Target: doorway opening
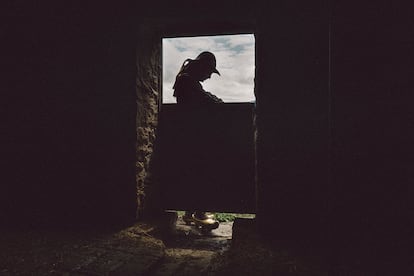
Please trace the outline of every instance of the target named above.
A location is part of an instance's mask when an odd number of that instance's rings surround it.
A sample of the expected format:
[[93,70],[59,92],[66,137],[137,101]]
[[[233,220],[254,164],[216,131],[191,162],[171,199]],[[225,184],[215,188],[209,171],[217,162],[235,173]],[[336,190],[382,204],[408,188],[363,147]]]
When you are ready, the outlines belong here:
[[[137,52],[137,182],[138,207],[137,218],[141,213],[143,218],[162,218],[162,228],[175,231],[174,235],[167,235],[164,241],[167,247],[167,258],[176,263],[175,253],[193,255],[204,254],[205,259],[210,259],[214,252],[227,250],[234,239],[249,227],[253,229],[256,210],[255,147],[255,78],[256,48],[252,22],[228,24],[208,24],[204,22],[197,25],[181,24],[177,22],[156,28],[151,23],[143,25],[140,31],[140,39],[143,43]],[[182,117],[176,110],[178,106],[172,95],[172,85],[178,71],[185,59],[194,58],[203,51],[210,51],[216,55],[217,67],[222,76],[214,76],[202,83],[204,89],[222,98],[224,103],[204,110],[197,130],[188,130],[185,124],[180,125]],[[215,214],[220,223],[218,228],[206,233],[191,225],[183,223],[181,210],[201,210]],[[172,47],[173,53],[167,55],[167,39],[185,39],[198,38],[204,40],[196,47],[196,42],[192,42],[190,46],[196,48],[194,53],[187,52],[181,44]],[[188,132],[195,141],[202,141],[207,147],[203,147],[201,152],[187,151],[184,157],[179,138],[186,137]],[[193,154],[197,156],[196,169],[188,167],[184,172],[179,166],[183,164],[193,164],[189,157]],[[222,47],[221,51],[211,47],[206,43],[207,35],[218,41],[217,45]],[[173,57],[175,53],[180,53],[184,56],[174,58],[171,63],[175,68],[167,70],[169,57]],[[227,84],[223,84],[234,76],[237,80]],[[210,87],[215,81],[219,83],[218,88]],[[197,180],[185,184],[185,178]],[[232,58],[237,58],[234,63],[225,63]],[[194,189],[182,188],[188,184],[192,185]],[[171,82],[164,81],[168,75]],[[241,92],[248,86],[247,93]],[[227,46],[231,50],[223,51]],[[188,37],[201,34],[202,36]],[[251,51],[247,56],[246,50]]]
[[[224,104],[206,112],[213,115],[208,115],[203,128],[212,128],[212,131],[201,131],[205,134],[214,133],[209,141],[215,142],[219,145],[206,155],[201,154],[199,159],[207,159],[201,162],[205,166],[215,165],[210,167],[210,172],[204,176],[215,183],[212,187],[214,202],[212,203],[205,199],[188,200],[189,192],[177,192],[181,183],[176,183],[172,185],[164,185],[167,181],[171,184],[171,179],[179,178],[181,173],[176,173],[181,169],[173,167],[174,159],[163,158],[170,161],[163,164],[170,167],[161,188],[163,201],[167,210],[177,212],[178,216],[178,225],[184,225],[182,218],[186,207],[197,206],[206,206],[203,210],[212,212],[220,223],[222,234],[227,235],[226,229],[230,229],[230,239],[232,222],[238,218],[255,218],[255,158],[254,139],[255,73],[255,36],[251,34],[244,34],[162,38],[162,60],[161,127],[165,127],[159,132],[164,135],[162,153],[169,152],[169,156],[177,156],[177,150],[171,148],[177,145],[171,142],[182,133],[183,125],[176,125],[179,120],[177,116],[176,100],[173,96],[173,86],[178,72],[186,58],[195,59],[202,51],[211,51],[216,57],[216,68],[220,72],[220,76],[216,74],[202,83],[203,89],[222,99]],[[196,135],[195,139],[204,139],[203,135]],[[219,154],[219,158],[213,159],[214,153]],[[175,199],[171,199],[172,195],[176,195]],[[223,137],[217,138],[218,134]]]

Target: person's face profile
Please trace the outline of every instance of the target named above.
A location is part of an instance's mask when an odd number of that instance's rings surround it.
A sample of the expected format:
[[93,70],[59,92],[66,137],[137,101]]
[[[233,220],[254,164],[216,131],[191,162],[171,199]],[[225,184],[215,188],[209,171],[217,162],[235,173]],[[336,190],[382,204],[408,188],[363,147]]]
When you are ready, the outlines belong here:
[[199,75],[199,79],[200,81],[204,81],[210,78],[211,78],[212,73],[211,69],[206,66],[202,65],[201,67],[200,65]]
[[211,78],[212,73],[208,73],[207,72],[203,73],[200,79],[200,81],[204,81]]

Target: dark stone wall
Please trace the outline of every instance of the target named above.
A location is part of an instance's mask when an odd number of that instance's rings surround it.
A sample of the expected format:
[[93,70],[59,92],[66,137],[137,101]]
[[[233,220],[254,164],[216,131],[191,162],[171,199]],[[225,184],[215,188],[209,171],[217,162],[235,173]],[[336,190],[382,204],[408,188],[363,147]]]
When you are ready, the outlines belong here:
[[158,114],[160,109],[161,83],[161,60],[162,52],[161,37],[159,33],[152,25],[145,22],[141,22],[138,26],[137,38],[138,42],[137,47],[137,56],[136,65],[137,69],[136,82],[136,101],[137,107],[136,124],[137,142],[136,171],[137,193],[137,217],[142,218],[146,216],[154,216],[161,211],[161,203],[158,198],[159,188],[155,183],[152,166],[153,162],[153,153],[155,144],[158,122]]
[[333,170],[333,183],[336,191],[333,209],[335,216],[335,232],[342,237],[337,239],[347,243],[351,240],[362,241],[380,247],[385,245],[400,249],[412,245],[413,217],[413,204],[411,199],[414,191],[412,185],[414,177],[413,163],[414,114],[412,110],[412,95],[413,87],[411,76],[414,71],[413,62],[413,22],[408,12],[409,8],[398,1],[394,3],[381,2],[374,5],[347,3],[335,0],[332,11],[333,16],[332,29],[332,70]]
[[332,194],[330,185],[329,162],[329,41],[328,6],[322,1],[307,3],[295,1],[287,2],[264,5],[259,21],[256,38],[257,54],[256,84],[257,110],[257,135],[258,211],[257,218],[263,232],[281,239],[293,239],[314,237],[326,235],[330,201]]
[[[213,33],[222,27],[230,31],[250,26],[255,30],[257,53],[256,83],[257,109],[257,219],[261,233],[273,239],[292,239],[297,240],[324,239],[332,245],[351,241],[375,244],[408,242],[412,232],[413,135],[413,114],[411,104],[413,61],[413,22],[406,7],[382,2],[372,6],[346,1],[258,1],[254,6],[228,1],[221,3],[211,2],[201,17],[195,9],[203,5],[183,1],[174,6],[163,7],[160,3],[150,3],[150,7],[69,6],[61,7],[16,6],[5,16],[9,23],[3,34],[7,65],[4,109],[5,119],[1,137],[1,166],[4,171],[1,196],[2,221],[8,223],[44,219],[49,222],[99,218],[107,220],[135,218],[137,203],[137,171],[146,165],[137,165],[137,139],[145,139],[139,128],[141,110],[137,112],[137,83],[136,54],[147,42],[137,38],[139,22],[145,19],[172,32],[182,28],[190,34],[202,25],[207,33]],[[201,22],[208,18],[214,23],[210,29]]]
[[303,3],[302,0],[286,3],[277,3],[267,6],[260,17],[257,35],[257,71],[256,75],[257,103],[258,220],[261,231],[273,239],[286,239],[307,241],[314,240],[324,241],[327,245],[340,248],[365,247],[387,250],[391,248],[400,254],[407,247],[404,243],[412,244],[413,222],[412,218],[413,172],[413,114],[411,106],[413,86],[409,76],[413,74],[413,23],[407,12],[408,8],[398,3],[380,3],[372,5],[341,1]]
[[16,5],[7,11],[7,24],[4,35],[7,71],[6,76],[6,123],[2,137],[2,169],[5,173],[2,182],[1,214],[5,217],[4,223],[38,223],[54,225],[61,222],[71,224],[78,221],[84,221],[91,225],[93,221],[129,220],[134,217],[136,208],[134,163],[135,165],[135,118],[136,114],[135,93],[135,38],[126,17],[119,16],[120,9],[101,6],[99,11],[93,6],[83,5],[52,6],[42,5]]

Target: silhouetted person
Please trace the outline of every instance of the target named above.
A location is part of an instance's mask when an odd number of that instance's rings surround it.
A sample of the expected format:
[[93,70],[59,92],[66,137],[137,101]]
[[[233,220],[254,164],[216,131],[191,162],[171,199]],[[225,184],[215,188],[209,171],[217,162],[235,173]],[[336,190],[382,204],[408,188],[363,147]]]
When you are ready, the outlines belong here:
[[[199,54],[195,60],[189,59],[185,60],[178,74],[177,74],[175,83],[173,87],[177,102],[188,114],[186,113],[188,123],[187,128],[194,126],[194,118],[197,118],[197,110],[209,105],[223,103],[221,99],[209,92],[205,91],[200,83],[210,78],[213,73],[220,74],[216,67],[216,57],[210,52],[205,51]],[[219,224],[215,219],[214,215],[199,211],[186,211],[183,219],[188,225],[193,222],[197,225],[209,230],[217,228]],[[186,151],[195,151],[202,150],[196,148],[197,144],[201,147],[196,141],[191,141],[191,139],[196,140],[196,137],[187,137],[188,144],[194,145],[186,147]],[[191,160],[191,154],[186,155],[190,160],[187,159],[189,170],[197,171],[197,160]],[[207,187],[197,187],[197,183],[194,183],[193,191],[185,191],[191,194],[196,194],[193,196],[197,197],[196,193],[209,188]],[[187,179],[189,182],[198,180],[192,179]],[[187,134],[191,136],[191,130]],[[211,191],[206,191],[210,193]]]
[[213,73],[220,75],[219,71],[216,68],[216,60],[214,54],[206,51],[199,54],[195,60],[190,59],[186,59],[177,75],[175,83],[173,87],[175,96],[178,104],[193,105],[202,105],[214,103],[223,103],[223,101],[211,93],[204,90],[200,83],[210,78]]

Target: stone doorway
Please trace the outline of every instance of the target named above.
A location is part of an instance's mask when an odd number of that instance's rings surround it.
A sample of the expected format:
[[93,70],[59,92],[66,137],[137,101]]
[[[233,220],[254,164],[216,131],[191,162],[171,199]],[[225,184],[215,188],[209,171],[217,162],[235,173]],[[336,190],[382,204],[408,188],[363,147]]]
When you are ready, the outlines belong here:
[[[253,33],[253,28],[247,27],[246,22],[228,25],[232,28],[223,31],[215,24],[199,23],[192,27],[191,31],[187,30],[177,31],[179,21],[165,26],[155,26],[151,24],[142,24],[140,28],[140,46],[137,50],[137,66],[138,70],[137,79],[137,178],[137,198],[138,204],[137,217],[143,217],[145,213],[150,216],[162,210],[173,208],[178,209],[185,209],[192,206],[166,203],[163,196],[171,194],[167,186],[160,185],[160,174],[154,173],[154,160],[157,154],[152,154],[159,135],[162,113],[171,108],[162,104],[162,52],[161,43],[163,37],[174,37],[180,34],[187,36],[201,33],[194,31],[195,26],[199,25],[202,35],[210,35],[240,33]],[[239,189],[228,190],[217,206],[206,206],[208,210],[247,213],[255,213],[255,195],[254,134],[253,122],[254,118],[254,104],[250,102],[250,108],[246,102],[246,107],[251,113],[244,117],[251,122],[250,130],[247,130],[251,138],[245,145],[238,145],[248,150],[235,160],[246,160],[245,155],[249,155],[249,164],[242,165],[250,169],[238,169],[244,172],[249,171],[248,177],[241,177],[232,183],[250,182],[250,187],[240,194],[248,195],[241,198],[237,204],[234,199]],[[229,130],[235,142],[239,142],[237,131]],[[242,109],[242,104],[233,103],[232,109]],[[179,195],[167,197],[182,201]],[[232,177],[229,173],[226,182],[231,182]],[[206,26],[213,26],[212,29],[206,28]],[[241,152],[235,149],[235,153]],[[223,124],[223,129],[227,128]]]

